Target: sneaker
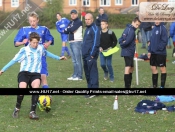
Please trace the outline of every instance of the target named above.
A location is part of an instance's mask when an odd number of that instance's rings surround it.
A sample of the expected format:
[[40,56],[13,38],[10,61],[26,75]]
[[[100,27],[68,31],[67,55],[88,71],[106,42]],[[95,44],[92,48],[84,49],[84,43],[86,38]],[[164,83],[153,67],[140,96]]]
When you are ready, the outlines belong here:
[[97,95],[85,95],[85,98],[92,98],[96,96]]
[[39,118],[34,111],[31,111],[29,114],[29,118],[31,119],[38,120]]
[[72,80],[76,81],[79,80],[83,80],[81,78],[75,77],[77,78],[73,78]]
[[13,114],[12,113],[13,118],[18,118],[19,113],[19,109],[15,108]]
[[107,80],[108,78],[108,73],[104,73],[104,80]]
[[146,47],[144,46],[142,46],[141,49],[146,49]]
[[68,54],[67,59],[70,59],[72,57],[69,55]]
[[114,80],[115,79],[110,79],[110,83],[111,81],[113,84]]
[[73,77],[69,77],[69,78],[66,79],[68,80],[73,80]]
[[165,88],[161,86],[160,86],[160,88]]
[[175,64],[175,61],[173,61],[172,64]]

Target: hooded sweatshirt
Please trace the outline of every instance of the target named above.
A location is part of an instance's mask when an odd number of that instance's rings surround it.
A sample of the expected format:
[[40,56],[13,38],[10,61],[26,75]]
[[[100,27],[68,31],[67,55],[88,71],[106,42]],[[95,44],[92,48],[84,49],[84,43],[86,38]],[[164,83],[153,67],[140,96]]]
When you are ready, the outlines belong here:
[[152,54],[157,54],[164,55],[168,54],[166,52],[166,46],[168,42],[168,34],[166,28],[163,24],[159,24],[161,25],[155,25],[153,29],[152,30],[152,35],[150,39],[150,45],[148,47],[148,52],[150,52]]

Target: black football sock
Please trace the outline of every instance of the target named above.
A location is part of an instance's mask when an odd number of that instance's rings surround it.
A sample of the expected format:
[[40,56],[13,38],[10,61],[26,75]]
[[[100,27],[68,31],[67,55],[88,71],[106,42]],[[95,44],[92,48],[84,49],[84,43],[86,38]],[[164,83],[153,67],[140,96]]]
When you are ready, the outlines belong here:
[[152,80],[153,88],[157,88],[158,80],[158,73],[156,74],[152,74]]
[[125,88],[130,88],[130,74],[124,74],[124,76]]
[[132,77],[132,73],[128,74],[130,75],[130,80],[129,85],[130,83],[130,87],[131,89]]
[[20,109],[22,101],[23,101],[24,95],[17,95],[17,99],[16,108],[19,109]]
[[39,96],[40,95],[32,95],[31,102],[32,102],[31,107],[31,111],[35,111],[36,109],[37,104]]
[[167,74],[165,73],[161,73],[161,87],[164,88],[166,80],[166,78]]

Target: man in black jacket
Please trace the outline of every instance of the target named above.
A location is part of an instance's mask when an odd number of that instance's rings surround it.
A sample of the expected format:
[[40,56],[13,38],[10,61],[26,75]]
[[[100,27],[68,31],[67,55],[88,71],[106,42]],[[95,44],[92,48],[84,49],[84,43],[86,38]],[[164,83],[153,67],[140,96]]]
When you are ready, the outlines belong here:
[[98,8],[99,14],[96,18],[96,24],[100,29],[101,27],[101,20],[105,20],[108,21],[108,16],[104,13],[104,9],[101,7],[99,9]]
[[124,57],[125,63],[125,69],[124,76],[125,88],[131,88],[132,76],[132,75],[134,68],[134,62],[133,62],[135,50],[135,31],[139,26],[141,22],[140,21],[138,17],[136,17],[132,22],[132,23],[127,25],[127,26],[122,34],[123,35],[119,38],[119,42],[121,49],[121,56]]
[[166,28],[163,23],[157,22],[155,22],[155,25],[153,29],[152,34],[150,41],[150,43],[148,47],[148,58],[150,58],[150,64],[152,72],[152,80],[153,88],[157,88],[158,78],[158,72],[157,67],[160,67],[161,75],[161,84],[160,88],[164,88],[166,80],[166,57],[167,53],[166,50],[166,46],[168,42],[168,36]]

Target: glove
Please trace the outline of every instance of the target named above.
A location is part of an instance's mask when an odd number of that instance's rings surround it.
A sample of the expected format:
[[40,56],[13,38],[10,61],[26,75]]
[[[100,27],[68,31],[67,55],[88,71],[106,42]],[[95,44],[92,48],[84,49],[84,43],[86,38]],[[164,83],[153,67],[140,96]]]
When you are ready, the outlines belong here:
[[45,108],[45,110],[47,113],[50,112],[51,108],[52,107],[48,106]]

